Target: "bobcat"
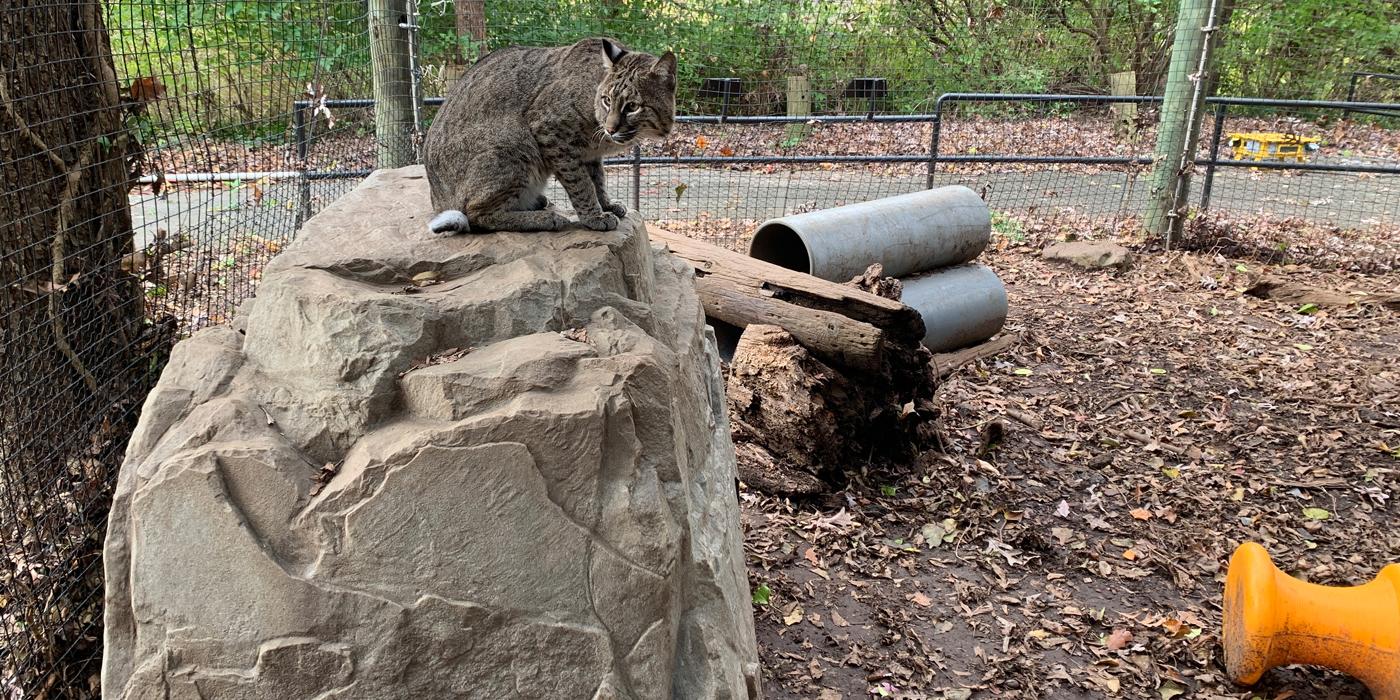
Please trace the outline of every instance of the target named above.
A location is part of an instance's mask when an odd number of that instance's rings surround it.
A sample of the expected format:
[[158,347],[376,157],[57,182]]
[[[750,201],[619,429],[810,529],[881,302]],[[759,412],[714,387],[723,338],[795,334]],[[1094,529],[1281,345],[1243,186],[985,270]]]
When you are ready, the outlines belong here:
[[511,47],[489,53],[472,66],[453,89],[428,132],[425,143],[425,163],[435,215],[428,227],[435,233],[463,233],[471,230],[556,231],[573,223],[551,209],[542,192],[551,174],[562,184],[582,225],[600,231],[613,230],[627,210],[606,195],[601,158],[624,151],[641,138],[667,136],[673,126],[677,60],[670,50],[660,57],[628,50],[608,38],[588,38],[566,47],[548,48]]

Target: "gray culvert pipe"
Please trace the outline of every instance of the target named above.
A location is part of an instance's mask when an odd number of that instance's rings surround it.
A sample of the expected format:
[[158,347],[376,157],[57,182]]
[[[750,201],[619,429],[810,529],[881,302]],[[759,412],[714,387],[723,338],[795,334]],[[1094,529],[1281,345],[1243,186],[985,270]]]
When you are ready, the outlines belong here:
[[1002,329],[1008,314],[1008,298],[1003,284],[992,269],[979,264],[967,264],[902,279],[903,286],[902,303],[917,310],[923,318],[926,327],[925,346],[935,352],[943,352],[975,344],[991,337]]
[[899,277],[971,261],[985,248],[990,238],[990,211],[980,197],[968,187],[954,185],[765,221],[751,239],[748,256],[831,281],[845,282],[863,273],[872,263],[881,263],[887,276]]

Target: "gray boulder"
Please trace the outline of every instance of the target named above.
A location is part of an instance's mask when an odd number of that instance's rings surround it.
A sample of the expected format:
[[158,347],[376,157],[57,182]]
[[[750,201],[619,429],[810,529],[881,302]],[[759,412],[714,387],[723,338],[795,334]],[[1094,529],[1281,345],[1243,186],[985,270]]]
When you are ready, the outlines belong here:
[[1068,262],[1087,269],[1111,268],[1126,269],[1132,264],[1132,252],[1123,246],[1107,241],[1068,241],[1054,243],[1046,247],[1042,252],[1042,256],[1047,259]]
[[105,698],[549,698],[756,698],[759,694],[755,639],[743,559],[732,447],[713,335],[705,324],[688,265],[649,245],[641,220],[630,215],[616,231],[441,237],[427,235],[428,193],[421,167],[382,171],[306,224],[297,241],[268,266],[257,297],[246,303],[233,327],[208,328],[180,344],[147,402],[120,474],[105,550],[107,581],[103,689]]

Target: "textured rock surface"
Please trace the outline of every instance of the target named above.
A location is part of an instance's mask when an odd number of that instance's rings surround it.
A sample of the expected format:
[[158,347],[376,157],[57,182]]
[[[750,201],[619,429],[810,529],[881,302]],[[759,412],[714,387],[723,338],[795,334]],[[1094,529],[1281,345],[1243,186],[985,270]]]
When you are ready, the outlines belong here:
[[1069,262],[1087,269],[1108,268],[1126,269],[1131,265],[1132,259],[1131,252],[1123,246],[1107,241],[1070,241],[1053,243],[1042,250],[1042,256],[1047,259]]
[[734,468],[717,359],[686,265],[649,247],[640,220],[629,217],[616,232],[429,237],[422,216],[431,210],[420,167],[378,173],[306,225],[297,242],[273,262],[233,328],[210,328],[181,343],[148,402],[121,472],[106,545],[107,601],[103,689],[107,698],[746,698],[758,696],[754,634],[742,557]]

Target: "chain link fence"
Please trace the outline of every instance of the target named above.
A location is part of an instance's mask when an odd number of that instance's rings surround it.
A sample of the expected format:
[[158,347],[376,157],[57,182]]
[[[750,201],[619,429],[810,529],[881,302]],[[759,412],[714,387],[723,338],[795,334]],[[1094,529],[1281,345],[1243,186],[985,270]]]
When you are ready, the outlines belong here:
[[[950,184],[966,184],[990,202],[998,241],[1013,245],[1066,236],[1109,236],[1141,243],[1159,100],[1167,78],[1175,12],[1173,3],[945,0],[456,0],[43,0],[0,7],[0,549],[0,698],[96,697],[101,647],[102,541],[108,503],[130,430],[176,339],[228,319],[255,289],[265,263],[292,239],[299,225],[381,163],[414,156],[447,88],[481,52],[510,44],[554,45],[601,33],[646,51],[676,50],[680,58],[679,121],[673,135],[608,164],[613,191],[664,227],[740,249],[763,219]],[[1368,269],[1393,268],[1400,239],[1400,92],[1393,52],[1400,11],[1357,0],[1335,0],[1322,17],[1301,17],[1301,5],[1225,4],[1235,17],[1217,41],[1218,92],[1269,99],[1207,102],[1194,157],[1183,245],[1264,259]],[[385,123],[383,100],[409,105]],[[1304,149],[1279,161],[1278,144]]]

